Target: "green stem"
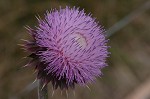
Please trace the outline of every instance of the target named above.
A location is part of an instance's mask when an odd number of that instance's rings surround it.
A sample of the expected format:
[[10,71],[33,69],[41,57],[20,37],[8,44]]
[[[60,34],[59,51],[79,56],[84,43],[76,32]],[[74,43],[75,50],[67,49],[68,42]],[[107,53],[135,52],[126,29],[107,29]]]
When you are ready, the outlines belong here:
[[[39,79],[38,81],[38,99],[48,99],[48,89],[47,89],[47,85],[44,86],[44,84],[43,81]],[[44,86],[44,87],[43,86]]]

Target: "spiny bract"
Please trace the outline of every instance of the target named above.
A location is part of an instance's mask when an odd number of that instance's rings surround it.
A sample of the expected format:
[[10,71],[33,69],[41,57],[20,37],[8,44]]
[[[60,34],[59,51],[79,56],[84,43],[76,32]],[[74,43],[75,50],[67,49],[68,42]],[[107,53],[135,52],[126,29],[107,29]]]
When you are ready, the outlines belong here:
[[60,88],[61,90],[75,87],[75,84],[84,85],[85,85],[90,82],[93,82],[97,76],[102,76],[101,69],[107,65],[106,62],[106,57],[107,59],[109,53],[107,49],[108,49],[107,42],[106,38],[104,34],[105,31],[101,25],[100,27],[96,21],[91,16],[91,14],[85,14],[84,10],[80,11],[79,12],[79,8],[74,8],[66,7],[66,8],[57,10],[47,11],[43,20],[39,18],[37,18],[39,23],[35,30],[29,27],[27,27],[29,34],[34,38],[31,40],[26,40],[24,45],[24,49],[30,53],[29,58],[30,56],[32,60],[26,65],[30,66],[36,66],[35,67],[37,71],[37,78],[43,80],[44,84],[48,84],[48,81],[52,83],[54,89]]

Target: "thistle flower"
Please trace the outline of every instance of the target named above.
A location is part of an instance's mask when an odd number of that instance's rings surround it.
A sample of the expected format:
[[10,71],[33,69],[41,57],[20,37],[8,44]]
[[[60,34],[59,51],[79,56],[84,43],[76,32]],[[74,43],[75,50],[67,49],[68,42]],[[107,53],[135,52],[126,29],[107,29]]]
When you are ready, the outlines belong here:
[[84,10],[80,11],[79,12],[79,8],[74,8],[76,7],[71,8],[67,7],[66,8],[57,10],[56,9],[49,12],[47,11],[43,20],[37,17],[39,23],[35,30],[29,27],[28,28],[29,34],[34,38],[30,41],[26,40],[24,45],[24,49],[30,53],[29,57],[31,57],[31,61],[26,65],[34,66],[37,71],[37,78],[42,80],[46,86],[50,81],[52,84],[54,89],[60,88],[61,90],[75,87],[75,84],[84,85],[88,83],[92,82],[96,79],[95,78],[102,75],[101,69],[106,66],[107,66],[106,61],[107,56],[108,58],[108,53],[107,48],[108,50],[107,42],[106,38],[104,34],[105,31],[101,25],[100,27],[96,21],[91,16],[91,14],[85,14]]

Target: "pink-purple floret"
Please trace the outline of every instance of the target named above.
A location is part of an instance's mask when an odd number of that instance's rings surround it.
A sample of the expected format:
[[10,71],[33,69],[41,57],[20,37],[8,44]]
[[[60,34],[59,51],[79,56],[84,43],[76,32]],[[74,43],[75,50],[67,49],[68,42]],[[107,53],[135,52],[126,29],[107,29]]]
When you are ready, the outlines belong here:
[[32,40],[28,41],[24,44],[25,46],[25,50],[30,52],[31,54],[28,56],[32,58],[32,59],[28,65],[30,64],[32,66],[34,65],[37,71],[37,77],[38,79],[42,79],[45,84],[52,82],[54,89],[60,88],[61,89],[68,89],[69,87],[74,88],[76,83],[77,84],[81,85],[85,85],[88,83],[95,81],[95,78],[102,75],[101,69],[106,66],[107,66],[106,59],[109,55],[107,43],[109,41],[106,38],[104,33],[105,31],[101,25],[100,27],[96,21],[91,16],[91,14],[85,14],[84,10],[80,11],[79,12],[79,8],[74,8],[76,7],[71,8],[67,7],[66,8],[57,10],[56,9],[49,12],[47,11],[45,15],[45,19],[43,20],[39,18],[38,19],[39,25],[35,28],[37,29],[33,29],[29,27],[27,28],[30,34],[33,38]]

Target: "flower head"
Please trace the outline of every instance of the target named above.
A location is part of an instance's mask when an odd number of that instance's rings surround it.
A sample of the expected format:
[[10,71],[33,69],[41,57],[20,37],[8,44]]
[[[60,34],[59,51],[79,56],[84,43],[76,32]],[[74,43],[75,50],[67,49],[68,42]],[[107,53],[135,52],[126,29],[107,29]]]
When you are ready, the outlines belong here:
[[29,64],[34,65],[37,71],[37,77],[38,79],[42,79],[45,84],[49,82],[51,82],[55,90],[59,87],[61,89],[68,89],[69,87],[74,88],[75,84],[84,85],[85,85],[90,82],[93,82],[97,76],[102,76],[101,69],[107,65],[105,61],[108,56],[108,50],[107,41],[105,37],[104,32],[105,32],[102,26],[99,26],[97,22],[91,17],[91,14],[85,14],[84,10],[80,11],[79,12],[79,8],[71,8],[67,7],[63,9],[61,8],[58,10],[53,10],[45,14],[45,18],[43,20],[38,18],[38,22],[39,22],[38,26],[34,29],[28,27],[29,32],[33,38],[33,40],[28,41],[24,44],[25,50],[30,52],[31,54],[28,56],[32,58],[32,59]]

